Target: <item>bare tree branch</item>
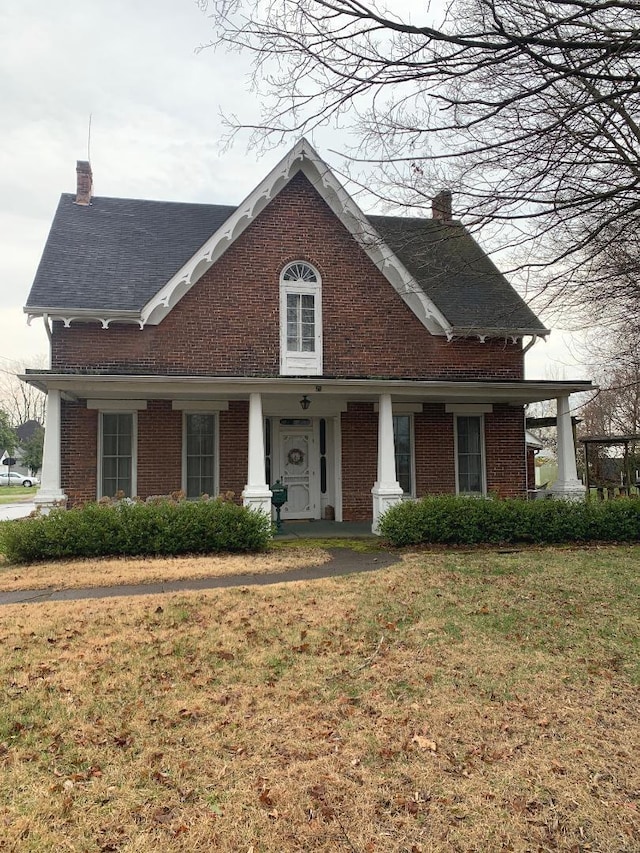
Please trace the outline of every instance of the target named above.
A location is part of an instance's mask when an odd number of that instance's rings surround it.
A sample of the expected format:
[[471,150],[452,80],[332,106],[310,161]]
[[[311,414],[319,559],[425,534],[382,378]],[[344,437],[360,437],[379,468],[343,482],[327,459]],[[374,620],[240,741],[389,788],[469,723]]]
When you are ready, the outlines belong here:
[[[359,142],[347,152],[346,174],[389,205],[419,210],[442,185],[456,192],[456,212],[472,228],[485,226],[496,247],[511,249],[510,271],[539,292],[539,305],[567,303],[595,305],[600,323],[609,311],[614,326],[621,313],[640,315],[638,288],[640,257],[635,247],[640,211],[640,0],[451,0],[439,21],[418,3],[414,14],[402,17],[374,0],[199,0],[200,7],[209,14],[215,32],[211,45],[247,52],[253,59],[252,87],[262,105],[261,120],[253,125],[253,142],[275,143],[328,124],[351,129]],[[242,117],[229,119],[230,135],[242,127]],[[362,178],[358,171],[366,167],[375,173]]]

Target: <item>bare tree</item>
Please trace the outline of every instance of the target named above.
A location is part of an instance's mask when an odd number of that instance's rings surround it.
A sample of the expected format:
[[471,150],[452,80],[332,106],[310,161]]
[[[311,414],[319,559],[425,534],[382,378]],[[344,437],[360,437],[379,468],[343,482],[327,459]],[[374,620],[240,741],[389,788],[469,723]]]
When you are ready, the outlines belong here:
[[613,353],[608,365],[596,376],[601,389],[581,410],[582,423],[580,431],[584,435],[625,435],[640,434],[640,342],[625,343],[617,357]]
[[[253,86],[263,105],[262,117],[253,129],[261,140],[278,142],[288,134],[300,134],[333,122],[354,132],[358,141],[350,150],[352,177],[362,162],[377,166],[377,193],[386,201],[412,207],[423,205],[443,185],[456,191],[457,211],[470,226],[489,225],[494,246],[517,249],[512,270],[539,273],[548,295],[574,297],[575,291],[610,302],[616,299],[620,284],[611,268],[611,247],[637,233],[640,204],[640,0],[451,0],[438,21],[427,4],[416,4],[415,16],[394,14],[370,0],[198,0],[211,17],[216,32],[211,44],[250,52],[253,57]],[[587,287],[594,275],[607,286],[606,292]],[[245,125],[242,116],[228,118],[232,129]]]
[[14,428],[30,420],[36,420],[40,425],[44,424],[46,407],[46,396],[35,388],[21,381],[18,376],[25,372],[25,367],[41,367],[47,360],[43,357],[34,359],[29,365],[18,362],[4,362],[0,368],[0,405],[7,413],[11,423]]

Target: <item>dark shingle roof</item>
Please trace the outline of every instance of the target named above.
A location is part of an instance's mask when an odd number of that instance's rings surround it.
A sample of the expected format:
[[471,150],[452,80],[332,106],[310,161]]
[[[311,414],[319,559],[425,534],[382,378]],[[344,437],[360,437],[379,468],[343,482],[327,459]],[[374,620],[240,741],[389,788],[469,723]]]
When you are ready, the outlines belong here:
[[369,216],[369,220],[389,247],[405,266],[427,295],[457,330],[513,330],[544,331],[543,325],[466,229],[458,221],[444,222],[432,219],[379,216]]
[[[139,311],[193,255],[237,208],[230,206],[95,197],[89,207],[74,204],[74,195],[62,194],[27,303],[27,309]],[[371,215],[369,221],[456,330],[488,329],[543,331],[544,327],[462,225],[456,222],[443,224],[435,220]]]
[[88,207],[75,204],[73,195],[62,194],[27,303],[27,307],[71,309],[140,310],[205,242],[237,208],[230,206],[194,204],[96,197]]

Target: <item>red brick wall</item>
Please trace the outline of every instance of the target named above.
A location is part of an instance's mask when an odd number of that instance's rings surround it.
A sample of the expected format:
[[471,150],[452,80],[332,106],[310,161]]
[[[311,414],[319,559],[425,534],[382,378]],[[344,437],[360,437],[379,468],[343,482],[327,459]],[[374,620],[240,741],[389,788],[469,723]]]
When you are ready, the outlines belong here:
[[173,411],[171,401],[161,400],[150,400],[147,404],[147,409],[137,412],[137,494],[142,497],[154,495],[167,495],[182,488],[182,411]]
[[445,404],[425,404],[422,413],[414,414],[414,433],[416,480],[416,496],[456,493],[455,477],[453,415],[445,413]]
[[62,400],[61,407],[61,485],[71,505],[95,500],[97,493],[97,456],[98,412],[94,410],[88,410],[83,402],[76,403]]
[[220,490],[223,494],[228,491],[234,492],[236,502],[241,502],[241,494],[247,481],[248,453],[248,403],[239,401],[230,401],[229,410],[219,413],[220,437],[219,452]]
[[[164,495],[182,489],[182,411],[173,411],[171,402],[164,400],[149,400],[146,409],[138,412],[137,449],[137,495],[144,498],[154,495]],[[62,401],[62,438],[61,445],[62,485],[71,505],[95,500],[97,495],[98,411],[86,408],[84,402],[74,403]],[[220,413],[219,422],[220,492],[233,491],[238,502],[247,478],[248,418],[248,403],[231,401],[228,410]]]
[[523,375],[521,346],[499,342],[457,341],[449,343],[443,338],[430,335],[313,189],[300,173],[265,209],[235,243],[158,325],[141,330],[132,325],[117,324],[104,331],[98,324],[76,323],[66,330],[59,321],[53,327],[52,366],[54,370],[92,368],[149,374],[247,375],[276,376],[279,372],[279,275],[286,262],[303,258],[316,265],[322,276],[324,375],[340,377],[372,376],[445,379],[520,379]]
[[371,490],[377,477],[378,416],[371,403],[349,403],[347,412],[343,413],[341,417],[342,445],[342,479],[343,517],[344,521],[359,521],[372,519],[372,499]]
[[[138,412],[138,449],[137,494],[143,498],[156,494],[166,494],[181,488],[182,454],[182,412],[172,410],[170,401],[149,401],[147,410]],[[371,519],[372,505],[371,489],[377,477],[377,442],[378,416],[371,403],[350,403],[341,420],[342,436],[343,517],[346,522]],[[423,412],[414,416],[416,495],[455,493],[454,454],[454,416],[445,413],[444,404],[426,404]],[[85,409],[83,403],[62,402],[62,485],[71,505],[95,499],[97,491],[97,455],[98,411]],[[525,494],[525,453],[522,408],[496,405],[492,414],[485,414],[485,442],[488,491],[504,497]],[[234,491],[236,501],[240,501],[247,474],[248,420],[248,403],[232,400],[228,411],[220,412],[219,420],[220,492]]]
[[[342,417],[343,518],[346,522],[371,519],[372,507],[371,489],[377,477],[377,433],[378,415],[374,412],[372,404],[351,403]],[[456,493],[455,467],[454,415],[445,413],[445,404],[424,404],[424,412],[414,414],[414,444],[417,496],[444,494]],[[503,497],[523,496],[526,490],[525,457],[522,410],[516,407],[494,405],[493,413],[485,414],[485,444],[487,491]]]
[[485,415],[485,432],[487,487],[489,493],[494,493],[502,497],[510,497],[523,496],[526,492],[526,474],[524,420],[523,409],[518,407],[505,405],[494,405],[492,413]]

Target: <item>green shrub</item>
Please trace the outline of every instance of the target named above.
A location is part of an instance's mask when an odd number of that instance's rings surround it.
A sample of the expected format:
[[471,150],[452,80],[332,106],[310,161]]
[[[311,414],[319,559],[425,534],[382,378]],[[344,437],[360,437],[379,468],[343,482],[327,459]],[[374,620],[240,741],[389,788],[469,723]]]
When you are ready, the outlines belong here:
[[397,504],[386,512],[379,523],[382,536],[395,546],[426,544],[449,544],[453,545],[531,543],[545,544],[572,542],[605,541],[621,542],[640,541],[640,500],[632,498],[599,503],[556,500],[528,501],[520,499],[490,500],[457,496],[437,496]]
[[3,523],[0,534],[1,546],[8,560],[17,563],[80,557],[161,555],[175,555],[189,553],[240,552],[263,550],[271,535],[271,520],[265,515],[224,500],[183,501],[123,502],[112,504],[93,503],[69,510],[55,509],[48,514]]

